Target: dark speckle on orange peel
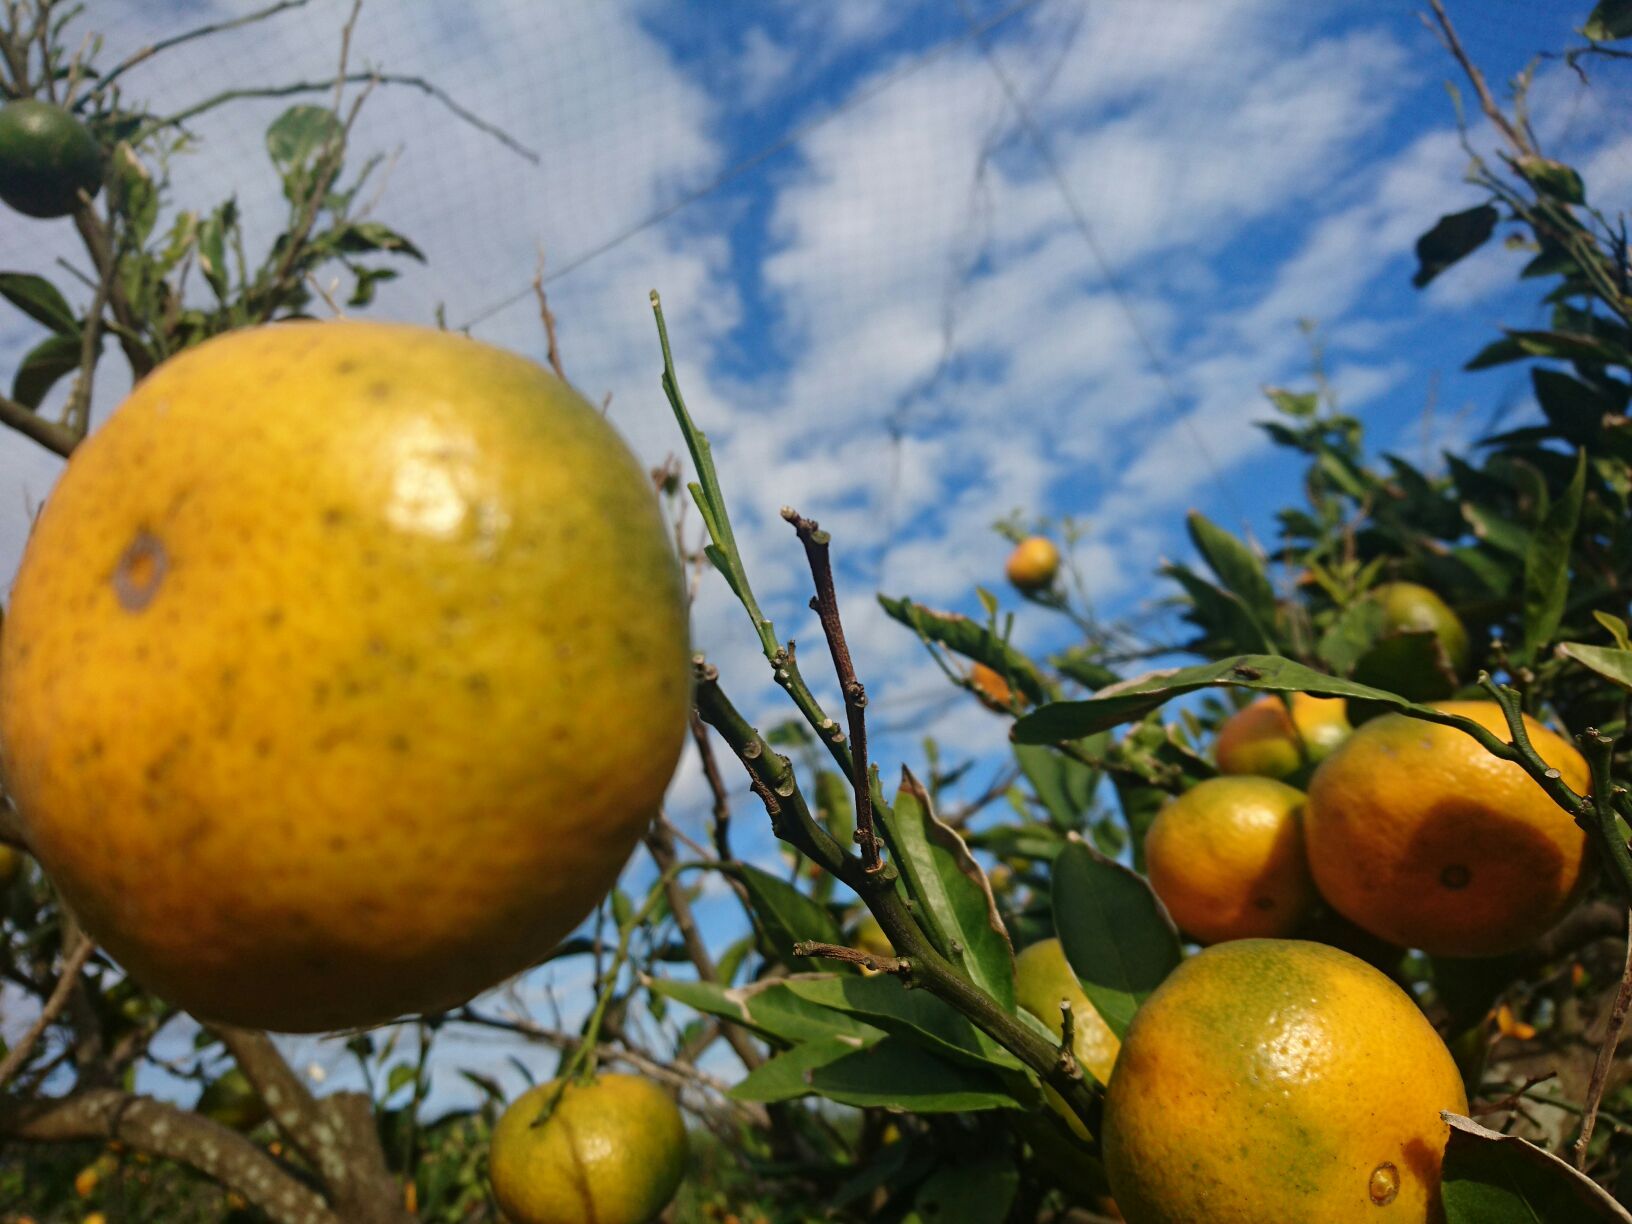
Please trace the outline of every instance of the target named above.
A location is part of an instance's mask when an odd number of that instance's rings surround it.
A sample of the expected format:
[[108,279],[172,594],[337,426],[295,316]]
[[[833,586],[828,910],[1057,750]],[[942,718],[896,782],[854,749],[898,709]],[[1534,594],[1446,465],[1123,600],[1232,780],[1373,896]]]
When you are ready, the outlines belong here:
[[594,407],[535,363],[453,334],[399,325],[301,322],[256,328],[216,339],[159,367],[76,453],[37,521],[15,582],[0,654],[0,754],[39,859],[91,934],[145,986],[206,1020],[286,1031],[327,1031],[452,1007],[542,958],[604,895],[663,797],[686,731],[690,669],[683,582],[645,471]]

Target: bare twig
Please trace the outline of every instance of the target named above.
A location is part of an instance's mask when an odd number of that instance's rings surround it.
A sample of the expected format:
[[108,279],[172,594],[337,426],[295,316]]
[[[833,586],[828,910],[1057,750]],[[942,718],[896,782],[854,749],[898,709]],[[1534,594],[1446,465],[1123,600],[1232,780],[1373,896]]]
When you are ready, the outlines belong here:
[[1632,1001],[1632,937],[1629,937],[1623,975],[1608,1019],[1605,1033],[1595,1059],[1584,1104],[1580,1134],[1573,1146],[1574,1163],[1578,1169],[1584,1169],[1607,1077]]
[[73,950],[65,957],[61,973],[53,990],[35,1020],[0,1061],[0,1085],[5,1084],[27,1060],[39,1039],[65,1008],[81,971],[95,950],[95,944],[82,936]]
[[828,534],[819,529],[818,524],[786,506],[780,513],[794,528],[805,550],[817,592],[809,604],[818,615],[835,667],[846,709],[852,756],[852,779],[856,809],[855,839],[861,850],[865,868],[869,873],[878,871],[882,865],[878,839],[874,829],[870,774],[868,766],[865,717],[867,700],[864,687],[857,677],[842,626],[831,568]]
[[729,840],[730,803],[706,728],[694,708],[690,720],[691,733],[712,798],[712,835],[715,852],[722,861],[730,861],[733,857]]
[[144,46],[102,75],[95,86],[87,93],[86,98],[94,98],[103,93],[123,74],[163,51],[190,41],[264,20],[288,9],[302,7],[310,0],[280,0],[265,8],[231,19],[204,25]]
[[1524,134],[1512,124],[1496,102],[1480,70],[1471,60],[1462,45],[1441,0],[1429,0],[1442,43],[1456,60],[1476,92],[1482,109],[1492,124],[1498,128],[1517,152],[1524,156],[1535,155],[1536,150]]
[[532,284],[536,296],[547,341],[547,359],[552,369],[563,382],[567,381],[559,351],[556,328],[556,319],[548,304],[544,283],[545,253],[540,249],[534,278]]
[[850,948],[846,946],[814,941],[797,941],[792,948],[795,956],[830,960],[856,965],[871,971],[899,976],[904,980],[910,980],[912,976],[912,962],[907,957],[893,956],[884,956],[864,950]]

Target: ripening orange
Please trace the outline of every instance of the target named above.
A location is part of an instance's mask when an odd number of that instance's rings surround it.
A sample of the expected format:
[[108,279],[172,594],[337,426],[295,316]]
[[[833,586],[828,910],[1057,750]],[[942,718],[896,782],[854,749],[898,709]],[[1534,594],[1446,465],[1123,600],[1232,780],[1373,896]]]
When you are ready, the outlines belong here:
[[1292,693],[1290,714],[1281,696],[1262,697],[1231,715],[1220,727],[1215,745],[1217,764],[1221,773],[1232,775],[1256,775],[1285,779],[1309,764],[1321,761],[1352,732],[1346,713],[1346,702],[1340,698],[1321,698],[1302,693]]
[[[984,705],[998,712],[1011,714],[1016,702],[1016,693],[1000,673],[985,664],[976,662],[968,673],[968,681]],[[1018,700],[1022,706],[1027,704],[1022,694]]]
[[648,474],[596,408],[536,363],[453,333],[394,324],[289,322],[228,333],[163,363],[75,453],[36,522],[15,582],[0,649],[0,752],[35,855],[88,931],[146,988],[204,1019],[259,1028],[320,1032],[451,1007],[536,962],[604,896],[661,801],[685,736],[691,677],[684,584]]
[[1061,557],[1057,546],[1048,538],[1041,536],[1031,536],[1020,541],[1011,552],[1006,564],[1006,576],[1017,589],[1029,593],[1045,591],[1053,585],[1061,563]]
[[1428,1224],[1442,1219],[1439,1169],[1449,1129],[1439,1113],[1468,1109],[1461,1076],[1446,1046],[1409,996],[1380,972],[1345,951],[1307,941],[1250,939],[1220,944],[1186,960],[1144,1001],[1125,1036],[1108,1088],[1104,1119],[1104,1161],[1113,1196],[1129,1224]]
[[1149,882],[1181,930],[1203,944],[1250,937],[1286,936],[1298,928],[1316,897],[1304,853],[1302,823],[1305,798],[1301,791],[1272,778],[1249,776],[1208,778],[1167,803],[1158,813],[1146,835],[1145,850]]
[[[1317,769],[1310,786],[1305,824],[1309,863],[1317,887],[1331,906],[1358,926],[1383,939],[1435,955],[1465,957],[1500,955],[1529,943],[1559,919],[1572,900],[1581,874],[1586,839],[1583,830],[1518,765],[1497,759],[1461,730],[1391,713],[1365,723]],[[1572,745],[1526,716],[1525,725],[1534,748],[1576,793],[1587,792],[1591,778],[1585,761]],[[1439,702],[1435,708],[1472,719],[1506,740],[1509,728],[1500,707],[1492,701]]]

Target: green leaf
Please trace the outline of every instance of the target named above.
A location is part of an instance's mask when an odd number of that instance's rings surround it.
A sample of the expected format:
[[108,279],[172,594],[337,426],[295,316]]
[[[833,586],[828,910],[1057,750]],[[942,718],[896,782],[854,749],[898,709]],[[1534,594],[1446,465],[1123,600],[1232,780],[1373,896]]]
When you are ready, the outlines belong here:
[[1523,602],[1523,642],[1519,657],[1520,663],[1530,663],[1552,639],[1562,619],[1569,588],[1569,563],[1584,495],[1587,453],[1583,450],[1578,455],[1574,474],[1563,495],[1550,506],[1544,520],[1531,536],[1525,559]]
[[1564,642],[1558,644],[1555,649],[1558,656],[1574,661],[1619,686],[1632,690],[1632,650],[1607,648],[1581,643]]
[[1082,842],[1072,842],[1054,859],[1051,897],[1056,930],[1069,961],[1089,999],[1117,1036],[1124,1036],[1138,1006],[1180,962],[1182,955],[1178,932],[1144,877],[1098,854]]
[[266,134],[266,145],[271,159],[283,173],[303,167],[343,133],[340,121],[328,108],[310,104],[297,104],[286,109],[269,127]]
[[81,353],[81,338],[76,335],[55,334],[47,338],[24,355],[15,374],[11,398],[30,409],[37,409],[51,389],[60,379],[78,369]]
[[[1039,800],[1047,810],[1055,827],[1063,831],[1080,830],[1084,816],[1090,809],[1100,776],[1098,771],[1050,746],[1016,744],[1011,747],[1017,761]],[[1089,753],[1102,753],[1106,744],[1098,736],[1092,742],[1081,746]]]
[[808,977],[829,980],[833,974],[795,975],[783,978],[768,979],[733,988],[713,983],[647,977],[642,982],[649,989],[691,1009],[742,1025],[767,1038],[790,1044],[837,1036],[863,1038],[875,1035],[880,1031],[846,1014],[806,1000],[792,989],[792,985]]
[[70,306],[53,284],[44,278],[33,274],[3,271],[0,275],[0,295],[29,316],[59,334],[78,337],[80,326]]
[[1551,425],[1567,439],[1579,445],[1590,443],[1600,432],[1606,413],[1611,410],[1593,388],[1563,372],[1537,366],[1531,372],[1533,386],[1538,404]]
[[1296,393],[1275,387],[1265,387],[1264,392],[1279,412],[1294,418],[1301,419],[1313,417],[1317,412],[1319,405],[1319,396],[1317,392]]
[[1537,156],[1524,156],[1517,159],[1515,165],[1519,172],[1538,193],[1545,194],[1568,204],[1583,204],[1585,199],[1584,185],[1578,172],[1571,166],[1554,160]]
[[1444,1157],[1442,1180],[1446,1224],[1535,1224],[1555,1221],[1586,1224],[1596,1221],[1632,1224],[1632,1216],[1595,1182],[1546,1151],[1518,1137],[1493,1131],[1459,1115],[1444,1113],[1451,1130]]
[[1111,687],[1086,700],[1057,702],[1040,708],[1016,721],[1011,738],[1020,743],[1053,743],[1077,738],[1138,720],[1176,696],[1214,685],[1236,686],[1271,692],[1305,692],[1315,695],[1365,699],[1399,709],[1412,704],[1400,695],[1325,674],[1276,655],[1243,655],[1190,667],[1155,671]]
[[386,1089],[383,1099],[388,1098],[405,1086],[413,1082],[416,1078],[416,1069],[413,1064],[406,1062],[398,1062],[391,1067],[387,1076]]
[[996,1079],[973,1069],[951,1064],[900,1038],[889,1037],[857,1047],[852,1039],[832,1038],[802,1046],[765,1062],[730,1091],[733,1098],[771,1102],[814,1094],[855,1107],[885,1107],[921,1113],[1027,1108],[1002,1088]]
[[1614,41],[1632,36],[1632,0],[1600,0],[1581,30],[1584,37],[1597,42]]
[[752,910],[777,956],[787,964],[796,965],[809,963],[793,955],[793,943],[806,940],[836,944],[842,938],[837,923],[827,909],[783,880],[748,864],[735,864],[722,868],[738,878],[746,889]]
[[942,1167],[923,1182],[915,1196],[914,1212],[903,1224],[1005,1224],[1019,1187],[1019,1174],[1012,1160],[1004,1154],[972,1162],[955,1162]]
[[1339,673],[1349,673],[1363,656],[1384,636],[1387,630],[1386,611],[1376,599],[1362,598],[1348,605],[1323,634],[1316,648],[1318,657]]
[[1419,266],[1411,283],[1420,290],[1440,274],[1480,247],[1490,238],[1498,219],[1498,211],[1493,205],[1486,203],[1460,212],[1441,216],[1434,226],[1417,240],[1416,251]]
[[1488,368],[1524,359],[1528,351],[1509,335],[1490,343],[1465,364],[1464,369],[1474,371]]
[[1592,615],[1611,636],[1617,647],[1623,650],[1632,650],[1632,635],[1629,635],[1627,622],[1621,618],[1600,610],[1595,610]]
[[1178,581],[1193,604],[1193,611],[1187,617],[1202,629],[1210,641],[1224,644],[1227,651],[1264,651],[1272,649],[1262,626],[1237,596],[1210,583],[1182,564],[1171,563],[1162,567],[1161,573]]
[[1596,336],[1575,332],[1531,330],[1519,331],[1510,329],[1509,334],[1525,355],[1597,365],[1627,366],[1628,353],[1611,342]]
[[802,1000],[853,1017],[866,1024],[923,1047],[950,1061],[1002,1073],[1021,1069],[1020,1061],[979,1030],[971,1021],[945,1001],[923,990],[909,990],[895,975],[879,974],[873,976],[797,975],[789,979],[788,989]]
[[1012,948],[985,876],[960,835],[936,817],[926,790],[905,768],[892,812],[879,811],[879,819],[886,825],[891,848],[913,897],[926,909],[951,945],[941,950],[1007,1010],[1014,1010],[1014,965]]
[[198,231],[197,258],[200,271],[220,301],[225,303],[229,295],[229,279],[225,256],[224,236],[229,224],[224,210],[231,205],[225,205],[200,223]]
[[938,643],[967,658],[984,664],[1011,680],[1014,686],[1033,704],[1041,704],[1051,698],[1047,683],[1027,657],[992,633],[987,627],[959,614],[939,612],[905,598],[895,599],[880,594],[877,600],[889,616],[917,632],[926,640]]
[[425,262],[425,257],[421,250],[405,237],[379,221],[355,221],[347,224],[335,232],[335,243],[338,250],[352,254],[381,251],[404,255]]
[[1193,510],[1187,517],[1187,526],[1191,539],[1225,589],[1237,597],[1255,623],[1265,644],[1273,649],[1276,605],[1273,590],[1260,561],[1243,541]]

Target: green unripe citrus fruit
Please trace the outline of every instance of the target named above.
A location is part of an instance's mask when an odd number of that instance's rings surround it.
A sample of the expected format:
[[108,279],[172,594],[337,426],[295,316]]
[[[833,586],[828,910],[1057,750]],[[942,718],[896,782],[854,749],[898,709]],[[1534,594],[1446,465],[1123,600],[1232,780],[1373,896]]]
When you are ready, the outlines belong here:
[[88,130],[68,111],[47,102],[25,99],[7,103],[0,111],[0,199],[16,211],[35,218],[51,218],[69,215],[79,206],[81,189],[95,197],[100,187],[102,170],[100,149]]

